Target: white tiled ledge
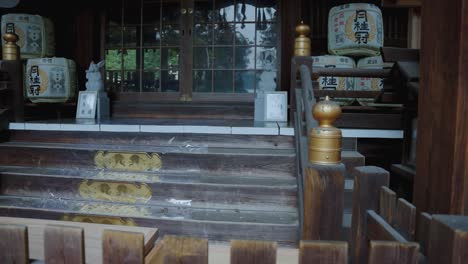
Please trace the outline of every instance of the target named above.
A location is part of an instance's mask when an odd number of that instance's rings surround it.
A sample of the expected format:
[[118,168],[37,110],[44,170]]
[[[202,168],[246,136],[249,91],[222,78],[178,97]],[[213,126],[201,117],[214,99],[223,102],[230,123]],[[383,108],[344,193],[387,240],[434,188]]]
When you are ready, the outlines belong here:
[[[294,136],[295,132],[293,128],[274,124],[269,124],[268,126],[260,127],[254,126],[250,127],[222,126],[200,126],[178,125],[137,125],[115,124],[67,124],[45,123],[10,123],[9,130],[30,130],[53,131],[73,131],[118,132],[139,132],[162,133],[182,133],[205,134],[222,134],[245,135],[275,135]],[[344,138],[378,138],[403,139],[403,130],[365,129],[342,129],[342,134]]]

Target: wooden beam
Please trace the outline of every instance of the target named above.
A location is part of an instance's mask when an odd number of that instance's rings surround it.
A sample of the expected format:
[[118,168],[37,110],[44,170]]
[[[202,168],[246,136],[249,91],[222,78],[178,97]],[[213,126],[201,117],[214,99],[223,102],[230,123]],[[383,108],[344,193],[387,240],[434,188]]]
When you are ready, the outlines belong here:
[[27,226],[9,225],[5,225],[1,224],[0,227],[0,263],[9,263],[24,264],[29,263],[28,236]]
[[103,251],[103,264],[123,264],[127,263],[138,264],[144,264],[144,237],[143,233],[128,232],[120,231],[108,230],[104,230],[102,243]]
[[414,194],[413,201],[418,210],[427,212],[431,214],[468,214],[468,208],[468,92],[468,33],[468,0],[441,1],[437,0],[424,0],[422,11],[421,71],[420,83],[422,88],[419,93],[418,106],[418,118],[417,171],[414,184]]
[[344,179],[346,170],[344,164],[334,165],[317,165],[311,164],[306,170],[304,180],[304,221],[302,237],[303,240],[340,240],[341,236],[344,201]]
[[352,263],[357,264],[364,263],[368,254],[367,250],[368,242],[366,235],[367,231],[366,227],[367,225],[367,210],[377,210],[379,206],[380,187],[389,185],[389,174],[386,170],[372,166],[366,166],[364,167],[356,167],[352,172],[354,179],[353,202],[351,233],[351,259]]
[[430,240],[427,254],[428,256],[429,264],[440,264],[444,263],[459,264],[466,263],[468,256],[468,217],[464,216],[444,215],[433,215],[430,230]]
[[417,264],[419,259],[418,253],[419,245],[416,243],[403,243],[384,241],[370,241],[369,254],[369,264],[392,264],[396,263],[401,264]]
[[394,218],[396,214],[396,193],[387,187],[385,186],[381,188],[380,194],[379,209],[379,213],[385,221],[389,223],[392,226],[394,222]]
[[60,226],[47,226],[44,231],[44,261],[48,264],[85,264],[84,236],[83,228],[78,227]]
[[260,263],[265,264],[276,264],[277,244],[276,242],[255,241],[239,240],[231,240],[231,264],[256,264]]
[[392,241],[404,243],[409,241],[406,239],[385,221],[382,217],[372,210],[367,210],[367,239],[369,240]]
[[348,248],[348,242],[326,241],[300,241],[299,264],[307,264],[311,263],[318,264],[326,264],[330,263],[337,264],[347,264]]

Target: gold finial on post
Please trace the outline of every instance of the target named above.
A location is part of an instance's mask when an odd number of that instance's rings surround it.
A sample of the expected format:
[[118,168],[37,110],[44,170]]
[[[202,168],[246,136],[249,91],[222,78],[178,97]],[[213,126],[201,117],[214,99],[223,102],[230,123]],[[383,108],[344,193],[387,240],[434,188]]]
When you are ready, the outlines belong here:
[[13,32],[8,32],[3,35],[3,39],[7,42],[3,44],[2,53],[2,59],[5,60],[19,60],[20,58],[20,49],[18,45],[16,43],[19,39],[17,35]]
[[341,107],[336,102],[330,101],[328,95],[325,100],[321,101],[314,105],[312,112],[313,117],[319,122],[319,127],[311,129],[309,136],[309,160],[311,163],[322,164],[339,164],[341,161],[341,156],[342,134],[340,129],[333,127],[333,123],[342,115]]
[[302,21],[301,22],[297,27],[296,25],[296,32],[299,36],[295,39],[295,48],[294,55],[297,56],[310,56],[311,54],[311,41],[309,37],[308,36],[310,32],[310,27],[307,25]]

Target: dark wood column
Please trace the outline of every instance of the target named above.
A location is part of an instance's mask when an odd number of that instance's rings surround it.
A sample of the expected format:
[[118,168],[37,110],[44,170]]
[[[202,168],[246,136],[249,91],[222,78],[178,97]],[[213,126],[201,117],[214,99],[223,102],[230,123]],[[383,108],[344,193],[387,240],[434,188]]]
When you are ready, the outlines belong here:
[[468,53],[468,0],[441,1],[437,0],[424,0],[422,10],[421,70],[421,88],[419,93],[417,159],[417,173],[414,184],[414,203],[419,210],[434,213],[468,214]]

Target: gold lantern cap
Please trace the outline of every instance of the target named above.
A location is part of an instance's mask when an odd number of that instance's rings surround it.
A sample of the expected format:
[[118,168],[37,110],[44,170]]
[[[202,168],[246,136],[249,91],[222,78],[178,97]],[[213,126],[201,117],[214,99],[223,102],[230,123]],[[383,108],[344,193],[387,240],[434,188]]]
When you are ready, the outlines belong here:
[[341,130],[333,126],[333,124],[341,115],[342,111],[338,103],[331,101],[328,95],[324,100],[315,104],[312,110],[312,115],[319,123],[319,127],[312,128],[309,135],[309,161],[313,163],[322,164],[339,164],[341,161],[341,155],[342,135]]
[[19,39],[18,35],[15,35],[17,34],[10,32],[8,32],[3,35],[3,39],[7,42],[3,45],[2,50],[2,59],[5,60],[18,60],[19,58],[19,53],[20,49],[18,45],[16,43]]
[[301,36],[307,36],[310,32],[310,27],[308,25],[304,24],[304,23],[302,20],[300,24],[296,26],[296,33],[300,35]]
[[330,100],[329,96],[325,96],[325,100],[321,101],[314,105],[312,112],[313,117],[319,122],[319,127],[332,127],[333,123],[340,117],[342,112],[340,107],[338,103],[335,102]]
[[6,33],[3,35],[3,39],[7,42],[12,43],[16,43],[18,41],[19,37],[14,33]]

